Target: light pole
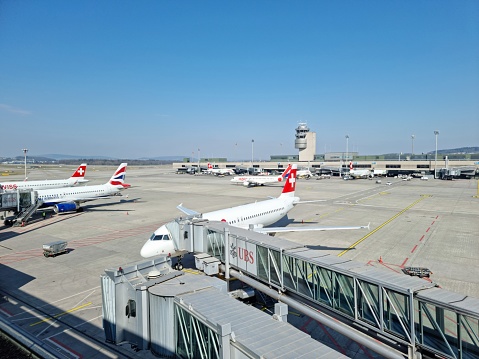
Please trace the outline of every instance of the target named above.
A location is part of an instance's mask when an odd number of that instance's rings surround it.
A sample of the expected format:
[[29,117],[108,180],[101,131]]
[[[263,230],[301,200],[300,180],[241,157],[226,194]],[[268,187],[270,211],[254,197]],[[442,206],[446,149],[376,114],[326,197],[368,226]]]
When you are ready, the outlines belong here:
[[24,158],[25,174],[25,181],[27,178],[27,168],[26,170],[27,162],[26,160],[28,149],[25,148],[21,150],[24,152]]
[[348,147],[349,135],[347,135],[345,136],[346,140],[346,161],[348,161],[348,151],[349,153]]
[[254,139],[252,139],[252,152],[251,163],[251,167],[253,167],[254,155]]
[[411,135],[412,145],[411,156],[411,160],[414,155],[414,143],[415,135],[413,135],[415,134]]
[[197,170],[198,168],[198,173],[200,173],[200,148],[198,148],[198,166]]
[[434,177],[436,180],[437,176],[436,168],[437,162],[437,143],[439,132],[440,131],[436,130],[434,131],[435,139],[435,158],[434,173]]

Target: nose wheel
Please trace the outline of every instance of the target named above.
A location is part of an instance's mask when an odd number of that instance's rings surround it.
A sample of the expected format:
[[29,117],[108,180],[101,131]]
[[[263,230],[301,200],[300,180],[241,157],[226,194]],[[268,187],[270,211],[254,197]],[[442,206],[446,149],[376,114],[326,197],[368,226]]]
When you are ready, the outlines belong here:
[[178,259],[177,263],[172,267],[176,270],[180,270],[180,271],[184,268],[181,262],[181,261],[183,258],[183,256],[179,256]]

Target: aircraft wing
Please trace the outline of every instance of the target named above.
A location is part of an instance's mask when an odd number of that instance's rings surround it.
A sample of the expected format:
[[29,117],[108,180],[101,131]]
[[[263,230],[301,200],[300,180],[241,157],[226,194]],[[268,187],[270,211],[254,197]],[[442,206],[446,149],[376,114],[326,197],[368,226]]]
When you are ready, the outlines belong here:
[[309,200],[305,201],[300,201],[294,203],[296,204],[312,203],[319,202],[324,202],[327,200]]
[[193,216],[200,215],[200,213],[196,211],[192,210],[182,206],[182,202],[181,204],[177,206],[177,210],[178,209],[184,213],[189,216]]
[[260,233],[271,233],[290,232],[313,231],[318,231],[341,230],[365,229],[369,229],[369,224],[366,226],[350,226],[328,227],[316,227],[312,226],[290,227],[269,227],[257,228],[253,230]]

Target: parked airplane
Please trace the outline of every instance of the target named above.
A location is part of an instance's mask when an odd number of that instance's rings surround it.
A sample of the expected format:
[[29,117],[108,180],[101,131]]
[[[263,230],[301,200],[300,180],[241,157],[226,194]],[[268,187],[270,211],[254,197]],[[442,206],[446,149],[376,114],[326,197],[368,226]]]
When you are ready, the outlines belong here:
[[219,175],[234,175],[235,173],[232,169],[214,168],[213,169],[213,165],[210,163],[208,163],[208,167],[206,171],[206,173],[210,174]]
[[369,169],[354,169],[353,166],[352,162],[350,162],[349,165],[350,170],[349,173],[350,176],[356,178],[366,178],[373,177],[373,175]]
[[75,171],[70,178],[62,180],[46,180],[32,181],[10,182],[5,182],[0,184],[0,189],[8,191],[20,189],[30,189],[37,190],[54,188],[69,187],[74,186],[80,183],[88,182],[88,180],[84,179],[86,171],[87,164],[81,164]]
[[127,163],[122,163],[115,172],[108,182],[102,185],[86,186],[66,188],[42,190],[38,190],[38,198],[43,202],[42,207],[48,207],[53,206],[54,211],[57,213],[71,212],[80,209],[80,204],[84,202],[90,201],[102,198],[108,198],[114,195],[118,195],[120,191],[131,186],[125,183],[125,175]]
[[297,171],[297,177],[300,178],[309,178],[313,176],[311,172],[308,168],[306,168]]
[[247,187],[262,186],[268,183],[275,183],[282,182],[283,179],[290,170],[292,165],[288,165],[281,175],[275,176],[236,176],[229,181],[234,184],[242,184]]
[[[272,233],[296,231],[309,231],[313,230],[320,231],[332,230],[369,228],[369,226],[343,227],[265,227],[278,221],[286,215],[297,204],[315,201],[307,201],[301,202],[299,197],[295,196],[297,164],[294,164],[287,174],[282,193],[279,197],[215,211],[204,213],[201,217],[208,220],[226,222],[230,225],[263,233]],[[143,246],[140,252],[141,256],[146,258],[158,255],[179,255],[175,252],[182,249],[175,248],[171,235],[164,224],[154,232],[149,239]],[[200,216],[200,213],[186,208],[181,205],[176,207],[189,216]]]

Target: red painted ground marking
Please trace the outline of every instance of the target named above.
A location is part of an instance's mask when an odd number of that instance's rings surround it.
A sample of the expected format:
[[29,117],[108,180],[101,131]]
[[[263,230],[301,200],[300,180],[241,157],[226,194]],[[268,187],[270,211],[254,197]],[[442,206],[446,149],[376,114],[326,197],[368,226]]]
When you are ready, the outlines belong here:
[[308,325],[309,325],[312,320],[313,319],[309,318],[308,319],[305,324],[300,327],[300,330],[306,333],[307,333],[306,329]]
[[[143,233],[149,233],[153,230],[158,229],[158,224],[145,227],[141,227],[134,229],[126,229],[122,231],[117,231],[110,233],[103,234],[93,237],[85,238],[72,241],[68,241],[68,248],[78,248],[90,245],[98,244],[106,241],[118,239],[127,237]],[[30,259],[37,257],[43,256],[43,250],[39,249],[32,249],[26,251],[14,253],[0,257],[0,264],[9,264],[20,261]]]
[[437,215],[435,219],[438,219],[438,217]]
[[359,343],[357,343],[358,345],[366,356],[369,358],[374,359],[373,356],[371,356],[364,346]]
[[428,230],[427,228],[426,233],[430,230],[430,227],[428,227]]
[[420,239],[419,241],[422,241],[424,239],[425,235],[423,235]]
[[383,262],[382,265],[391,270],[397,273],[401,273],[400,272],[392,268]]
[[430,224],[432,225],[436,222],[434,221]]
[[340,346],[337,342],[327,330],[325,326],[322,323],[318,322],[317,322],[319,326],[323,329],[324,332],[336,347],[340,350],[343,355],[346,355],[346,353],[342,346]]
[[83,358],[83,356],[67,346],[56,339],[52,338],[48,338],[47,340],[52,342],[57,345],[70,354],[75,357],[79,359]]
[[417,245],[415,245],[411,251],[411,253],[415,253],[413,252],[417,249]]
[[1,308],[0,307],[0,312],[4,313],[6,316],[11,317],[13,316],[8,310]]
[[401,265],[400,268],[403,268],[406,263],[407,262],[409,258],[406,258]]

